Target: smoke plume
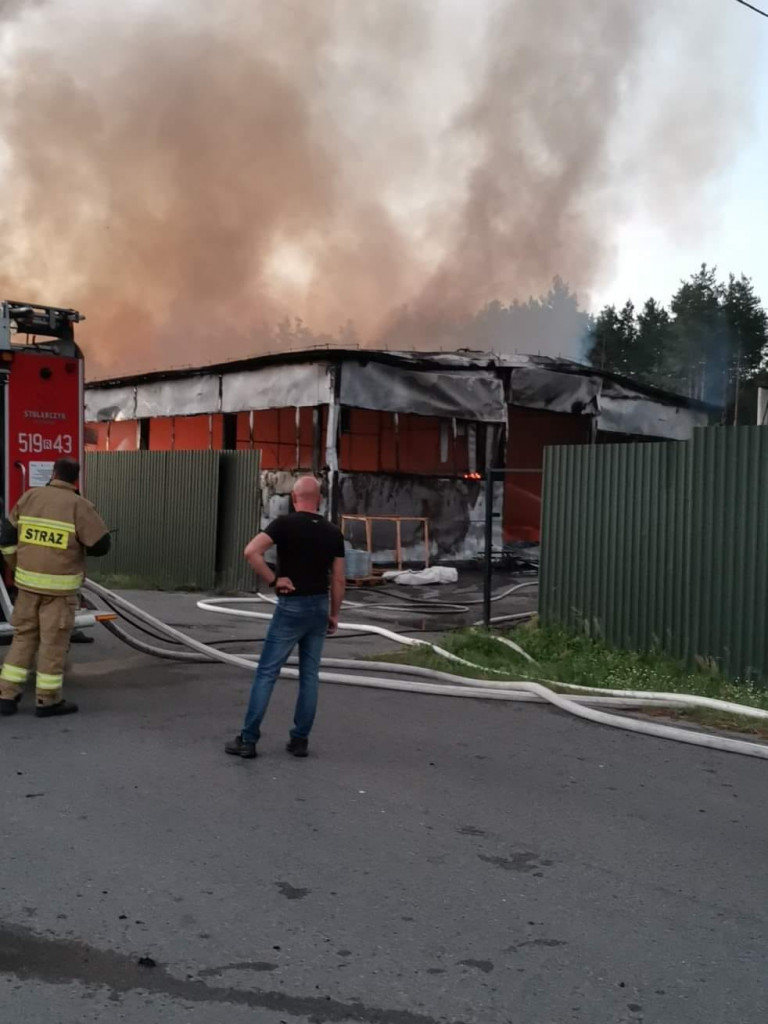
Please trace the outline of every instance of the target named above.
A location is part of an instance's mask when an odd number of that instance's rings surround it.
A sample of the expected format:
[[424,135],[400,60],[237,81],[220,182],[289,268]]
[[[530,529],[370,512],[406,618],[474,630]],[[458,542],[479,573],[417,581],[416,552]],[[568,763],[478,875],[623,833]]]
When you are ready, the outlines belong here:
[[[469,318],[492,299],[507,302],[545,292],[557,274],[585,296],[611,273],[617,224],[643,203],[674,224],[696,213],[702,189],[738,143],[745,124],[749,43],[713,0],[685,0],[674,7],[659,0],[478,0],[221,0],[141,0],[127,10],[108,11],[96,0],[0,0],[0,181],[0,294],[11,298],[77,307],[89,317],[82,333],[92,376],[218,361],[328,334],[420,347],[470,340]],[[738,63],[743,75],[732,88],[718,69]],[[301,317],[308,329],[274,331],[285,317]],[[525,338],[489,340],[491,344],[524,350]],[[568,337],[553,340],[554,351],[567,351]]]
[[26,10],[42,5],[47,0],[0,0],[0,23],[11,21]]

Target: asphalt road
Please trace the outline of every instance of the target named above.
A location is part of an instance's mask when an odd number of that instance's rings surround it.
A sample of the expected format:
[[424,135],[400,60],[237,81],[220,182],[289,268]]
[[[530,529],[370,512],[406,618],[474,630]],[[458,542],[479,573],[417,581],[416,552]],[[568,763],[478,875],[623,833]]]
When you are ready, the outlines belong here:
[[[226,758],[222,744],[239,726],[249,684],[248,676],[220,667],[172,665],[136,655],[102,635],[92,647],[76,647],[69,696],[82,704],[82,714],[58,721],[37,721],[29,711],[0,722],[0,766],[4,783],[0,837],[0,1020],[15,1024],[83,1024],[98,1021],[161,1024],[433,1024],[438,1021],[480,1024],[764,1024],[768,999],[765,953],[768,925],[766,764],[604,729],[541,707],[411,695],[326,685],[309,760],[294,760],[282,750],[291,715],[293,683],[278,685],[258,761]],[[149,598],[176,623],[202,622],[189,597]],[[217,621],[209,633],[231,634],[231,623]]]

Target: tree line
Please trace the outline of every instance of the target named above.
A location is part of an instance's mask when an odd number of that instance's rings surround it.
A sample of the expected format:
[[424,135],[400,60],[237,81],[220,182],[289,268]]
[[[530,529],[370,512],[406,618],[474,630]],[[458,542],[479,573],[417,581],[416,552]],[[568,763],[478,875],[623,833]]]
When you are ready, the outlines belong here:
[[615,372],[720,406],[724,409],[723,419],[727,422],[745,421],[751,414],[756,384],[764,371],[768,354],[768,314],[748,277],[730,275],[726,281],[719,280],[716,269],[703,264],[689,279],[682,282],[667,307],[650,297],[639,310],[630,301],[620,308],[608,304],[594,319],[589,330],[587,359],[596,368]]

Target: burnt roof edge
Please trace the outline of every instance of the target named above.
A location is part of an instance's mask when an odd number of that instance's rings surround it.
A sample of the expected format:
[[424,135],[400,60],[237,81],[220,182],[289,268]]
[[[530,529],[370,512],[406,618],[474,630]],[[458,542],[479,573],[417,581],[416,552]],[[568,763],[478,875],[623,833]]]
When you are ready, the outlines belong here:
[[[400,368],[431,370],[441,367],[454,372],[471,372],[479,370],[504,371],[533,368],[609,381],[665,403],[716,414],[721,412],[721,407],[695,399],[609,371],[602,370],[562,358],[534,355],[523,355],[516,357],[524,361],[516,363],[515,358],[468,350],[399,352],[373,349],[312,348],[301,350],[268,354],[195,367],[184,367],[86,381],[86,388],[131,386],[187,379],[202,376],[249,371],[280,364],[291,365],[317,362],[340,363],[351,361],[360,363],[375,362]],[[457,357],[466,361],[464,365],[452,362]]]

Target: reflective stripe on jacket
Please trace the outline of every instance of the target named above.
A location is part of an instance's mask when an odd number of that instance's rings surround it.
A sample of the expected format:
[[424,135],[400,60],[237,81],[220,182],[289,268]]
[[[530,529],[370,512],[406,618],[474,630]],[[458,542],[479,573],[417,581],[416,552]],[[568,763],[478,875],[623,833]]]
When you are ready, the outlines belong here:
[[85,572],[85,549],[93,546],[109,531],[91,503],[77,493],[74,486],[56,480],[45,487],[33,488],[25,493],[11,512],[8,522],[18,530],[15,581],[19,589],[54,596],[60,596],[75,593],[82,583]]

